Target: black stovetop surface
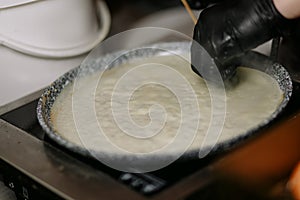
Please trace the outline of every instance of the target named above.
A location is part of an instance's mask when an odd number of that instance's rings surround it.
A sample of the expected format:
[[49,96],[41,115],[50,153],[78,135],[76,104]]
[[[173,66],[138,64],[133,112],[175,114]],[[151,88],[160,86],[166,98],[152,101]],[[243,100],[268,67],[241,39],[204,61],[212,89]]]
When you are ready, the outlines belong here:
[[[200,160],[195,160],[183,162],[176,162],[162,169],[153,172],[142,174],[136,174],[118,171],[107,166],[103,164],[96,160],[88,159],[79,155],[69,151],[63,147],[58,145],[47,137],[47,136],[38,122],[36,114],[36,109],[38,100],[37,99],[29,103],[11,111],[1,116],[0,117],[2,119],[16,127],[24,131],[25,134],[28,134],[44,142],[44,143],[60,150],[80,161],[86,163],[92,167],[103,172],[124,185],[140,194],[147,196],[156,194],[173,185],[181,180],[197,171],[201,168],[208,165],[208,164],[213,158],[206,159]],[[58,157],[53,157],[50,155],[51,159],[55,160],[55,162],[60,162]],[[31,161],[35,162],[34,157]]]
[[[117,170],[110,168],[96,160],[87,159],[81,156],[67,150],[62,147],[57,145],[48,138],[42,128],[38,123],[36,115],[37,99],[29,103],[0,116],[0,118],[22,130],[26,133],[42,141],[46,144],[65,152],[65,153],[82,162],[86,163],[92,167],[103,172],[120,183],[135,191],[136,192],[145,196],[149,196],[157,194],[183,179],[191,175],[200,169],[209,165],[208,164],[216,158],[212,158],[205,160],[194,160],[186,162],[176,162],[160,170],[154,172],[143,174],[135,174],[117,171]],[[287,107],[281,115],[270,124],[275,124],[282,120],[285,120],[293,114],[300,110],[300,103],[299,105],[300,98],[299,85],[294,83],[294,90],[293,95]],[[52,158],[56,162],[60,162],[58,157]]]

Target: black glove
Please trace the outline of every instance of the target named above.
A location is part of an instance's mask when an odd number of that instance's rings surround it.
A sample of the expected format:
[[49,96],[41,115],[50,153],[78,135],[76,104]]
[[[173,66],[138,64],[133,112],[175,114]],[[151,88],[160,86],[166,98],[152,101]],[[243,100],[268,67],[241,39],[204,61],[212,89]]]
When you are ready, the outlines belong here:
[[[196,42],[203,46],[215,61],[223,79],[228,79],[234,74],[235,63],[236,58],[243,55],[247,51],[254,48],[263,43],[275,37],[285,35],[289,33],[289,28],[292,22],[284,18],[277,10],[274,5],[272,0],[241,0],[237,1],[231,1],[230,3],[218,4],[205,9],[201,14],[194,30],[194,41],[192,45],[191,52],[192,64],[194,69],[196,68],[200,74],[210,70],[207,66],[201,66],[201,57],[199,54],[201,50],[197,47]],[[210,77],[204,77],[210,80]]]

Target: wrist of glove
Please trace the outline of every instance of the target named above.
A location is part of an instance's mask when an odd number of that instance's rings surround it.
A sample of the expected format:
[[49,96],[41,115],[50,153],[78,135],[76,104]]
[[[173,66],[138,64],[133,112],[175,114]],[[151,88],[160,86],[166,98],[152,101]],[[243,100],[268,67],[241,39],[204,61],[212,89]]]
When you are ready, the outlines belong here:
[[[224,70],[234,62],[235,58],[243,55],[243,53],[254,48],[263,43],[275,37],[287,35],[289,31],[292,21],[286,19],[279,13],[274,5],[272,0],[239,0],[221,4],[217,4],[206,9],[201,14],[194,30],[193,43],[197,42],[202,45],[216,62],[220,70]],[[192,45],[192,64],[201,67],[201,61],[197,55],[197,50],[194,49],[196,45]]]

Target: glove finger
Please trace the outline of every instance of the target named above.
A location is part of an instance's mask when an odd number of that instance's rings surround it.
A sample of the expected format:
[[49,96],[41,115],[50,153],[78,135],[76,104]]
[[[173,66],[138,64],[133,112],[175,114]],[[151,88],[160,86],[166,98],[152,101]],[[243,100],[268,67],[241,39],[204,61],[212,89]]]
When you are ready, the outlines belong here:
[[231,79],[234,76],[236,72],[237,62],[233,59],[231,63],[229,60],[226,64],[222,64],[216,59],[211,58],[210,54],[201,46],[195,41],[193,41],[191,49],[191,67],[194,72],[202,77],[207,80],[212,82],[216,82],[220,81],[220,77],[223,81]]

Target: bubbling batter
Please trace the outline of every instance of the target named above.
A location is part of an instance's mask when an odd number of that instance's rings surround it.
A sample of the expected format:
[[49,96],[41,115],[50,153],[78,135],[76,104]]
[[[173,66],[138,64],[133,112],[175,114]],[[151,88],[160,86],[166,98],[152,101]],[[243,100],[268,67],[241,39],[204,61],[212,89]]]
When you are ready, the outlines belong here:
[[[197,75],[191,70],[190,65],[187,61],[178,56],[158,56],[141,60],[134,60],[129,63],[118,66],[104,72],[96,73],[77,79],[81,86],[73,89],[73,83],[66,86],[56,100],[52,108],[51,119],[56,131],[60,136],[69,141],[78,145],[83,145],[81,140],[78,135],[73,117],[72,104],[72,98],[75,94],[84,94],[91,84],[97,82],[95,93],[87,94],[93,99],[94,103],[93,107],[98,123],[108,140],[116,146],[129,152],[140,153],[146,153],[155,151],[171,143],[175,137],[180,126],[182,114],[181,106],[176,94],[172,93],[172,88],[168,88],[161,84],[156,79],[157,74],[161,73],[165,73],[163,69],[167,66],[171,68],[187,80],[193,90],[198,104],[192,105],[185,105],[194,108],[198,106],[201,115],[187,115],[189,123],[199,123],[195,138],[189,149],[199,149],[205,137],[211,122],[212,108],[211,97],[207,86],[204,80]],[[271,116],[283,99],[283,94],[276,80],[264,73],[250,68],[241,67],[236,71],[240,81],[235,87],[226,89],[226,108],[225,113],[220,112],[219,115],[225,115],[224,125],[220,137],[215,139],[221,142],[237,137],[256,127]],[[141,137],[135,137],[127,133],[117,124],[112,111],[112,106],[116,106],[117,111],[123,108],[124,104],[116,102],[111,102],[115,95],[119,97],[130,95],[129,102],[126,104],[128,113],[121,112],[116,114],[124,118],[129,114],[132,123],[124,124],[128,126],[134,126],[146,129],[153,119],[160,128],[156,134],[148,138],[144,138],[144,133],[141,132]],[[79,114],[84,119],[86,128],[81,128],[79,132],[81,136],[88,137],[91,142],[87,145],[89,149],[94,149],[98,151],[107,150],[105,144],[101,144],[93,143],[94,137],[98,135],[98,130],[94,130],[88,127],[95,127],[94,121],[89,119],[90,113],[89,109],[83,109],[89,102],[83,98],[79,101],[83,111]],[[144,64],[155,69],[146,73],[135,74],[135,77],[131,77],[133,81],[146,76],[153,82],[142,84],[133,91],[126,90],[127,84],[121,84],[123,90],[119,94],[114,94],[118,82],[126,75],[130,76],[130,71],[135,69]],[[194,98],[186,86],[174,81],[171,76],[168,80],[173,88],[180,88],[183,93],[184,98]],[[152,115],[148,113],[153,109],[153,104],[158,111]],[[188,130],[184,135],[194,134],[193,130]],[[213,112],[218,112],[218,108],[214,108]],[[159,122],[155,119],[164,119]],[[185,150],[178,147],[179,151]],[[216,88],[217,91],[222,89]],[[223,98],[221,94],[219,98]]]

